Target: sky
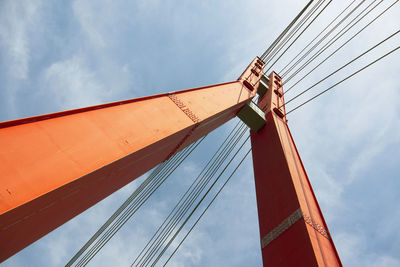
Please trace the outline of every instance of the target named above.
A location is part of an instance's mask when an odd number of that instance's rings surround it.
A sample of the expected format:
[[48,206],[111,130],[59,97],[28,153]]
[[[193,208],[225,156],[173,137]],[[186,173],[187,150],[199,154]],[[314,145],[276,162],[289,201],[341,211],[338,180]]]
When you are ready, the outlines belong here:
[[[295,0],[267,1],[258,0],[236,1],[119,0],[77,1],[27,1],[2,0],[0,4],[0,121],[4,121],[126,99],[235,80],[254,57],[261,54],[297,14],[307,2]],[[398,206],[400,199],[400,112],[399,108],[400,96],[400,52],[398,51],[288,116],[290,128],[344,266],[400,266],[400,210]],[[171,261],[169,266],[262,266],[252,164],[249,157]],[[236,121],[232,121],[211,134],[196,152],[133,218],[91,262],[89,266],[128,266],[193,179],[193,173],[198,172],[206,162],[208,153],[232,127]],[[141,177],[2,263],[1,266],[63,266],[142,181]],[[400,4],[397,4],[320,68],[286,95],[287,100],[400,28]],[[348,2],[334,0],[326,10],[277,65],[276,72],[342,10]],[[397,36],[372,53],[319,85],[290,106],[295,106],[398,45],[400,38]],[[383,0],[381,5],[361,22],[363,26],[393,1]],[[354,29],[347,34],[347,38],[358,29]],[[366,0],[364,6],[373,1]]]

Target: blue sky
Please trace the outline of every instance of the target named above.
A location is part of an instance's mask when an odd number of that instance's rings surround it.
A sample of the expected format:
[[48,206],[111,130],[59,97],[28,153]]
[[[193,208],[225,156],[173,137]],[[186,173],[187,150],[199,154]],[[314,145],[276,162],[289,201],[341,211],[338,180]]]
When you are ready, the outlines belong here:
[[[0,4],[0,120],[4,121],[119,100],[235,80],[250,61],[267,47],[307,2],[291,0],[273,1],[161,1],[157,0],[48,1],[41,0],[28,2],[3,0]],[[289,125],[340,255],[345,266],[400,266],[400,211],[398,207],[400,182],[400,112],[399,108],[400,96],[400,53],[397,52],[303,108],[289,115]],[[169,266],[261,266],[256,205],[251,161],[249,158],[172,260]],[[206,160],[205,155],[233,125],[229,124],[213,133],[198,152],[160,190],[148,204],[91,262],[92,266],[129,265],[178,197],[188,185],[193,173],[201,169]],[[141,179],[132,183],[4,262],[1,266],[62,266],[75,252],[138,185]],[[395,5],[391,10],[296,88],[289,97],[321,78],[400,28],[400,6]],[[337,14],[346,5],[345,1],[333,1],[324,14],[281,63],[284,63]],[[396,37],[373,53],[345,71],[349,73],[399,44],[400,38]],[[346,74],[339,73],[299,99],[293,106],[332,84]],[[366,21],[393,1],[385,0]]]

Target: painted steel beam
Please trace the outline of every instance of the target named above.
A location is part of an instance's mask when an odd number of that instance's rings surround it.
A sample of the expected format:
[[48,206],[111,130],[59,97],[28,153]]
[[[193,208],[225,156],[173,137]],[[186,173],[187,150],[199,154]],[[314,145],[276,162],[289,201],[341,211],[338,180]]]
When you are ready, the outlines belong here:
[[296,147],[288,126],[285,113],[283,91],[280,77],[273,72],[269,79],[268,89],[263,98],[260,99],[258,105],[266,114],[266,125],[257,132],[251,131],[251,141],[257,200],[263,262],[264,266],[342,266],[341,262],[326,224]]
[[250,129],[256,132],[264,126],[266,122],[264,113],[254,102],[250,101],[237,113],[237,117],[241,119]]
[[107,104],[18,120],[0,123],[0,262],[4,260],[48,233],[170,157],[177,152],[232,118],[256,93],[259,82],[259,76],[264,66],[257,57],[250,64],[237,81]]

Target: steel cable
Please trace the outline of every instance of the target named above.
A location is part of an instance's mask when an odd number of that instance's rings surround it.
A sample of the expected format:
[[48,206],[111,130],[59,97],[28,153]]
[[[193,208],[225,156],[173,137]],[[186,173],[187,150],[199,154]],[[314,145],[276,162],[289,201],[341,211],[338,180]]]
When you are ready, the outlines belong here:
[[297,21],[301,16],[308,8],[314,0],[310,0],[308,3],[298,14],[285,29],[274,41],[264,52],[260,57],[263,61],[265,58],[276,45]]
[[[335,30],[349,17],[366,1],[364,0],[363,0],[356,6],[347,14],[334,26],[319,40],[302,56],[295,62],[283,73],[280,72],[281,74],[282,79],[305,58],[317,47]],[[333,21],[337,19],[343,12],[342,11],[327,27],[333,23]],[[289,62],[287,66],[293,62]],[[353,2],[345,9],[346,10]],[[320,33],[320,34],[324,31],[325,31],[326,28]],[[315,40],[317,37],[313,39]],[[308,43],[311,44],[312,42]],[[305,49],[301,50],[304,51]]]
[[[175,155],[165,162],[161,164],[161,168],[156,168],[157,173],[150,175],[143,184],[145,186],[140,186],[122,205],[125,208],[118,209],[103,226],[112,224],[109,222],[114,219],[120,214],[122,209],[126,209],[122,215],[115,222],[78,263],[77,266],[83,266],[87,264],[100,250],[128,220],[144,203],[154,192],[170,175],[190,154],[202,141],[203,137],[200,141],[196,142]],[[95,236],[97,237],[100,235],[96,232]],[[105,226],[100,228],[104,230]]]
[[269,63],[279,52],[291,39],[298,31],[307,21],[314,13],[318,7],[322,5],[322,3],[326,0],[319,0],[308,12],[289,33],[285,37],[282,42],[275,47],[270,53],[271,54],[264,59],[263,59],[266,64],[270,64]]
[[218,165],[216,169],[214,170],[209,179],[207,179],[206,183],[202,185],[202,187],[196,193],[192,199],[186,206],[180,215],[174,223],[172,227],[167,233],[167,234],[163,239],[161,243],[156,247],[156,249],[153,254],[149,257],[147,261],[151,261],[163,244],[174,231],[178,224],[184,217],[186,214],[195,203],[195,202],[200,195],[200,194],[206,187],[211,181],[211,178],[213,178],[217,171],[222,165],[223,163],[236,145],[237,143],[243,135],[243,132],[240,137],[231,148],[230,148],[228,153]]
[[[208,194],[213,188],[223,174],[235,158],[241,150],[250,137],[249,135],[243,142],[236,152],[218,176],[213,183],[206,192],[183,223],[182,224],[178,230],[170,240],[158,256],[154,262],[151,266],[155,266],[155,265],[165,252],[168,248],[172,242],[180,232],[191,217],[197,209]],[[249,152],[245,155],[247,156]],[[237,167],[235,170],[236,171]]]
[[328,91],[347,80],[356,75],[362,71],[366,69],[374,64],[379,61],[391,54],[395,52],[396,50],[400,49],[400,45],[392,50],[363,67],[354,72],[350,75],[341,80],[333,85],[329,87],[323,91],[314,96],[301,104],[292,109],[288,112],[285,114],[287,115],[310,102]]
[[281,74],[292,62],[308,48],[322,33],[326,30],[351,6],[356,0],[353,0],[350,4],[335,17],[328,25],[313,38],[313,40],[308,43],[294,58],[278,72],[279,73]]
[[375,1],[368,5],[364,10],[360,12],[360,14],[351,21],[340,31],[332,38],[319,50],[309,59],[300,67],[294,72],[290,75],[290,77],[284,80],[283,85],[290,81],[293,78],[312,62],[332,45],[336,42],[345,34],[352,28],[357,24],[367,15],[371,12],[379,5],[384,1],[382,0],[379,2],[371,9],[348,28],[347,27],[356,19],[368,8],[372,5]]
[[146,196],[149,196],[149,192],[153,189],[166,173],[170,170],[171,166],[174,166],[177,161],[178,157],[182,155],[183,154],[176,155],[176,157],[172,157],[170,164],[164,164],[160,176],[156,176],[155,179],[151,180],[150,185],[147,184],[144,193],[140,192],[141,195],[137,198],[133,200],[136,202],[130,203],[128,208],[117,220],[106,232],[86,254],[81,259],[76,266],[85,266],[100,250],[116,232],[126,221],[132,211],[141,206],[142,201],[146,200]]
[[149,176],[130,196],[114,213],[99,229],[85,244],[71,259],[66,265],[67,267],[72,265],[83,253],[100,235],[114,220],[115,218],[121,214],[121,213],[131,202],[143,189],[153,178],[156,174],[158,174],[165,164],[164,161],[161,165],[160,163]]
[[[88,252],[83,256],[77,264],[76,266],[83,266],[87,264],[90,260],[97,252],[103,243],[105,239],[109,236],[110,232],[114,232],[115,225],[115,221],[114,224],[110,227],[112,228],[107,229],[106,233],[96,242],[94,246],[90,248]],[[146,187],[139,187],[132,195],[132,196],[136,198],[131,198],[131,201],[129,201],[129,207],[131,207],[132,200],[133,200],[137,201],[136,197],[144,191],[142,190],[147,190],[144,192],[148,192],[148,188]],[[154,183],[154,178],[158,176],[155,175],[150,175],[142,184],[146,183],[146,186],[150,183]],[[121,219],[122,218],[126,216],[126,212],[125,212],[118,218],[117,222],[118,224]],[[161,171],[166,167],[166,163],[162,163],[161,165],[160,163]],[[111,216],[108,220],[117,218],[115,217],[117,216]],[[100,236],[96,232],[95,236]],[[171,158],[172,161],[176,158]],[[122,205],[126,207],[125,203]],[[134,202],[135,205],[138,202]],[[88,241],[91,243],[93,242],[90,242],[92,239]],[[86,245],[83,247],[87,247]],[[107,221],[106,224],[108,224]],[[66,265],[69,266],[71,265]]]
[[[156,180],[152,181],[152,184],[147,188],[145,193],[141,196],[139,198],[135,203],[131,204],[129,208],[125,212],[106,233],[99,241],[100,245],[98,245],[99,247],[95,250],[93,255],[87,254],[87,262],[91,260],[98,252],[115,234],[130,218],[159,187],[172,173],[190,154],[204,138],[198,142],[192,145],[182,153],[177,154],[176,160],[165,169],[162,171],[164,171]],[[92,252],[96,248],[92,248]]]
[[[209,171],[212,170],[213,166],[214,165],[210,166],[208,170],[205,175],[208,174]],[[199,185],[201,185],[202,181],[198,182],[197,185],[201,184]],[[208,180],[209,180],[209,178],[208,179],[207,178],[207,176],[205,176],[205,178],[202,180],[205,181],[203,180],[206,179],[207,179]],[[194,191],[195,192],[194,190],[196,190],[196,186],[195,188],[192,192],[192,195]],[[188,198],[190,198],[191,194],[190,193]],[[203,173],[204,171],[206,169],[203,169]],[[224,151],[220,152],[223,153],[223,152]],[[210,176],[211,179],[212,176]],[[204,182],[203,182],[203,184],[204,186]],[[186,191],[189,192],[189,191],[190,190]],[[186,193],[185,195],[187,195]]]
[[[167,225],[163,228],[165,228],[164,234],[159,234],[157,238],[160,241],[155,240],[152,244],[153,248],[149,248],[147,252],[143,255],[141,260],[138,262],[138,266],[143,260],[142,266],[148,261],[152,259],[159,249],[164,241],[175,227],[177,223],[192,205],[197,198],[199,194],[209,182],[211,178],[215,175],[215,173],[219,168],[229,154],[233,147],[236,145],[237,141],[233,144],[226,154],[223,149],[220,154],[225,153],[225,155],[219,163],[217,161],[217,168],[211,165],[205,175],[203,176],[204,178],[199,181],[180,207],[174,214],[174,215]],[[236,140],[240,140],[242,133],[238,138],[234,135],[230,142],[236,138]],[[211,174],[207,175],[211,170]],[[132,265],[137,261],[136,259]],[[166,221],[163,222],[164,226]],[[228,142],[228,146],[230,145]],[[214,171],[212,168],[214,167]],[[187,193],[184,194],[187,195]]]
[[[146,200],[145,196],[147,196],[150,189],[146,188],[144,195],[142,195],[137,199],[135,199],[135,202],[129,206],[128,210],[123,213],[118,219],[106,232],[96,243],[86,254],[78,263],[77,266],[83,266],[87,264],[100,250],[108,241],[119,229],[126,221],[130,216],[129,217],[129,212],[131,212],[133,206],[133,209],[140,207],[143,200]],[[152,186],[158,182],[157,180],[153,180],[151,185],[149,186]]]
[[290,48],[301,36],[309,27],[319,16],[327,7],[331,4],[332,0],[330,0],[320,11],[309,23],[300,33],[291,43],[281,54],[271,65],[264,73],[267,73],[281,58]]
[[[226,138],[224,142],[222,143],[218,149],[211,158],[206,165],[206,166],[196,179],[195,182],[199,180],[201,175],[209,164],[211,163],[218,154],[228,140],[231,135],[231,134],[235,133],[235,130],[239,124],[238,122],[231,132]],[[132,265],[136,262],[145,250],[161,229],[164,225],[164,224],[168,219],[170,217],[167,217],[164,222],[159,228],[146,245],[142,250],[135,260]],[[176,210],[176,209],[181,202],[187,194],[194,184],[193,182],[192,184],[187,191],[181,198],[175,206],[172,211]],[[172,213],[171,211],[170,216]]]
[[330,54],[323,60],[312,69],[300,79],[287,89],[285,93],[286,93],[303,80],[310,74],[324,63],[336,53],[346,45],[352,40],[359,34],[372,24],[374,22],[385,13],[399,1],[400,0],[397,0],[394,2],[376,17],[355,34],[339,47]]
[[[358,14],[348,23],[326,43],[304,63],[286,79],[284,80],[284,84],[286,83],[293,78],[293,76],[297,75],[301,70],[313,61],[321,54],[332,45],[336,42],[346,33],[359,22],[367,15],[376,8],[379,4],[383,2],[383,0],[382,0],[376,5],[368,11],[367,11],[369,7],[370,7],[378,0],[374,0]],[[364,0],[355,8],[358,8],[361,4],[365,2],[365,0]],[[290,73],[286,72],[285,77]],[[368,12],[364,14],[365,15],[361,15],[366,11]],[[308,55],[313,51],[309,51]],[[296,66],[294,67],[296,67],[300,64],[296,64]],[[354,23],[352,23],[356,20],[358,20]],[[358,18],[361,16],[360,20]],[[290,69],[293,70],[293,68]]]
[[311,86],[304,90],[300,93],[295,96],[289,100],[283,105],[279,108],[281,108],[285,106],[302,95],[330,77],[346,67],[355,61],[373,50],[396,35],[400,32],[400,30],[397,31],[367,50],[365,51],[361,54],[345,64],[333,72],[326,76],[322,79],[315,83]]
[[209,208],[213,203],[223,189],[237,170],[240,166],[244,160],[248,155],[251,150],[250,148],[248,151],[235,168],[225,182],[220,188],[213,198],[206,207],[201,214],[197,219],[175,249],[164,264],[163,266],[166,266],[173,256],[177,251],[197,224]]

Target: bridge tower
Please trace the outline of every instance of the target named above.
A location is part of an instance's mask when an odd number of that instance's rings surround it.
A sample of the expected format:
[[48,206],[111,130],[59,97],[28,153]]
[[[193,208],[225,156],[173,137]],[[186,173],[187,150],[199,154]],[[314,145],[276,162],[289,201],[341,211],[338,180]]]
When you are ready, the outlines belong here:
[[[263,76],[264,62],[256,57],[236,81],[221,84],[145,97],[0,123],[0,262],[6,259],[82,212],[208,133],[236,116],[242,119],[250,128],[260,230],[260,240],[264,266],[342,266],[339,257],[288,127],[285,113],[283,91],[280,78],[274,71],[269,77]],[[260,97],[257,104],[251,101],[258,93]]]

